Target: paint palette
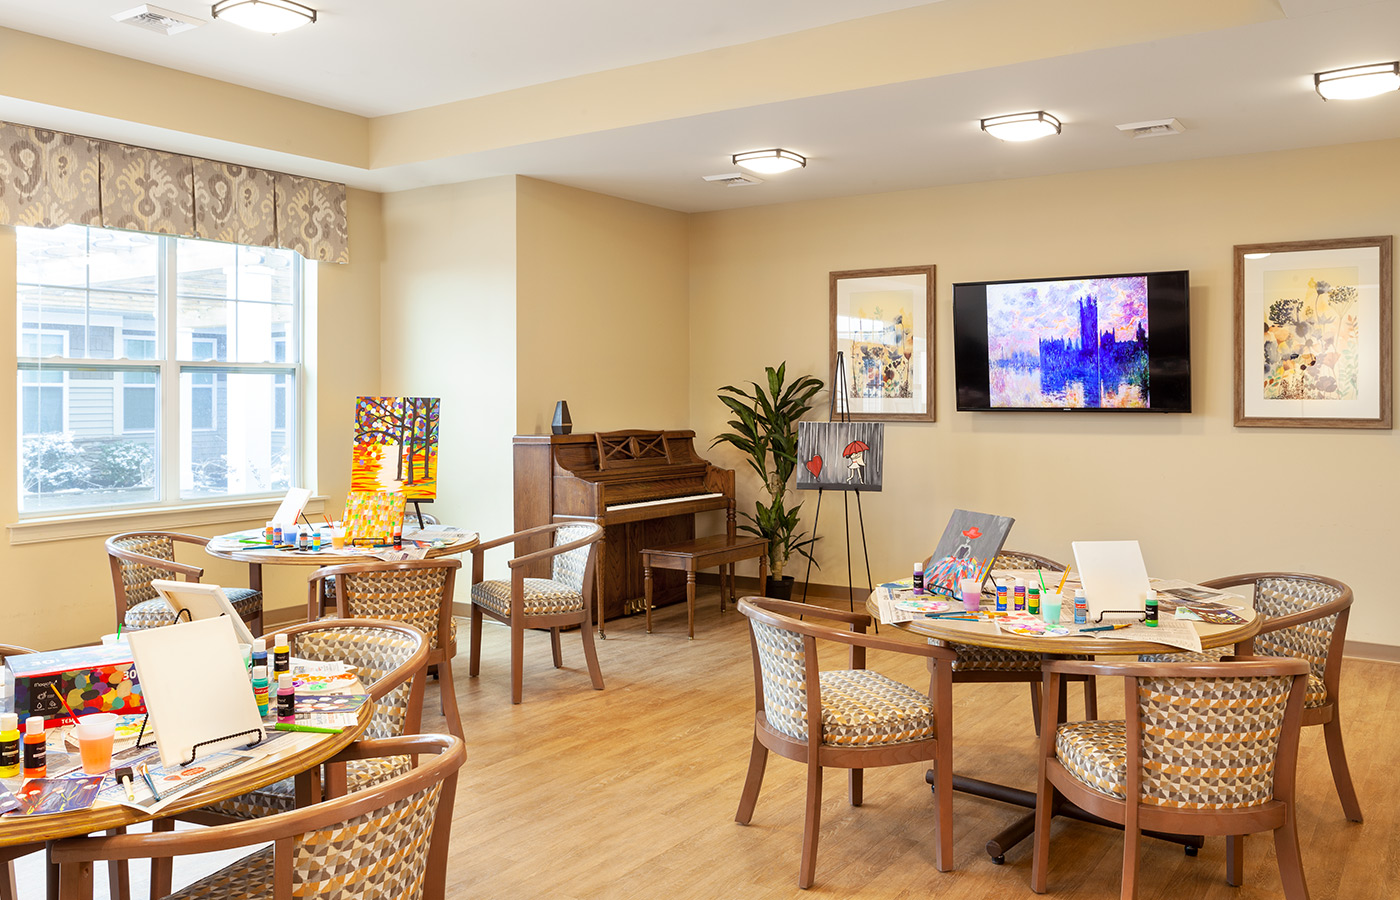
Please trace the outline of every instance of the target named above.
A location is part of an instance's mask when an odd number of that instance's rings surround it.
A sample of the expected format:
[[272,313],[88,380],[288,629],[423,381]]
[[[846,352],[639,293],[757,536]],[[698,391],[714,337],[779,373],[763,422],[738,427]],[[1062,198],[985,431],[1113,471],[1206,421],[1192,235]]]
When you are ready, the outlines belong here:
[[916,598],[896,600],[895,604],[896,608],[914,613],[932,613],[950,610],[950,604],[944,601]]
[[997,624],[1001,631],[1013,635],[1033,637],[1062,637],[1071,634],[1071,629],[1057,625],[1049,625],[1033,617],[1027,615],[1014,618],[1000,618],[996,619]]
[[298,715],[316,713],[355,712],[370,699],[365,693],[321,693],[309,696],[297,695],[295,708]]

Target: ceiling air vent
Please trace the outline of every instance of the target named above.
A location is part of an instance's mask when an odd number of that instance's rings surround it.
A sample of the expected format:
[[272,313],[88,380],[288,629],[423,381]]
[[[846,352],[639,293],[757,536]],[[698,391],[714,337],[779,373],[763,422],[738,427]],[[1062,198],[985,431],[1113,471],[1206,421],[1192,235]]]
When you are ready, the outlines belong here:
[[754,176],[743,173],[734,172],[707,176],[703,176],[703,180],[708,182],[722,184],[730,187],[760,184],[762,180]]
[[1134,138],[1143,138],[1174,135],[1185,131],[1185,127],[1177,118],[1171,118],[1116,125],[1117,129],[1128,134]]
[[196,28],[208,21],[149,4],[143,4],[131,9],[112,15],[113,20],[165,35],[171,35]]

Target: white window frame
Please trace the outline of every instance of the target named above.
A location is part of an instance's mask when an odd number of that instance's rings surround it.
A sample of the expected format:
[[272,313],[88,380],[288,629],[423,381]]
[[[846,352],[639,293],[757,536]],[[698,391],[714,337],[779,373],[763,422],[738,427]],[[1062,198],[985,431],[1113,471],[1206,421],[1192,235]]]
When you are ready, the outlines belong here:
[[27,433],[23,428],[25,399],[24,394],[26,387],[60,389],[60,412],[62,421],[58,432],[36,431],[34,435],[64,433],[69,430],[68,412],[70,383],[66,369],[60,371],[63,377],[61,382],[25,382],[20,372],[27,371],[44,371],[44,361],[48,360],[48,368],[53,369],[55,359],[66,359],[71,335],[67,330],[41,327],[34,329],[24,328],[21,324],[19,329],[21,344],[26,336],[36,337],[36,348],[42,351],[42,337],[47,336],[61,337],[62,353],[59,357],[50,356],[18,357],[21,361],[32,365],[20,365],[17,370],[17,394],[18,416],[17,429],[21,442]]
[[[22,525],[27,520],[130,514],[140,510],[194,509],[254,504],[283,496],[283,491],[181,497],[181,473],[186,466],[180,450],[189,446],[181,434],[181,372],[205,370],[233,374],[285,374],[294,380],[287,387],[287,421],[296,425],[290,429],[272,429],[273,433],[292,433],[290,484],[303,484],[309,425],[302,417],[301,395],[305,385],[307,349],[303,341],[305,317],[314,282],[301,255],[293,254],[294,309],[286,342],[296,361],[259,363],[184,360],[177,358],[179,301],[177,268],[175,261],[176,236],[158,235],[158,276],[155,346],[164,350],[159,359],[151,360],[18,356],[16,374],[18,409],[16,426],[17,460],[22,460],[23,379],[20,372],[48,367],[109,371],[114,374],[114,434],[150,434],[150,430],[126,432],[123,427],[122,380],[115,374],[128,371],[156,371],[157,417],[155,433],[156,501],[18,512]],[[68,377],[64,377],[64,431],[68,425]],[[214,390],[214,424],[218,426],[217,378]],[[114,336],[113,357],[124,339],[119,330]],[[11,526],[11,543],[16,543],[15,526]],[[15,476],[22,486],[22,474],[17,466]],[[68,333],[63,331],[66,353],[68,349]],[[233,298],[229,302],[257,303]]]

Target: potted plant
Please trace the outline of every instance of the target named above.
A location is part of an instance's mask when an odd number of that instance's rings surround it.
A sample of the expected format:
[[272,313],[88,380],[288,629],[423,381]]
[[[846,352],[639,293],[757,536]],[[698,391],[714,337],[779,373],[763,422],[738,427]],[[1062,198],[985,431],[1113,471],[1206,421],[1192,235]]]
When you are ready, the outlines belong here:
[[755,514],[742,513],[749,523],[739,526],[745,531],[768,540],[769,578],[764,590],[767,596],[788,599],[791,595],[793,576],[782,574],[794,552],[811,559],[809,547],[815,540],[799,529],[800,502],[788,509],[785,498],[788,485],[797,464],[797,421],[812,408],[809,401],[825,386],[819,379],[804,375],[785,386],[786,362],[777,368],[765,367],[767,388],[751,381],[752,393],[729,384],[719,389],[719,398],[736,417],[727,423],[732,430],[718,436],[711,446],[726,442],[746,454],[750,466],[762,479],[769,501],[755,500]]

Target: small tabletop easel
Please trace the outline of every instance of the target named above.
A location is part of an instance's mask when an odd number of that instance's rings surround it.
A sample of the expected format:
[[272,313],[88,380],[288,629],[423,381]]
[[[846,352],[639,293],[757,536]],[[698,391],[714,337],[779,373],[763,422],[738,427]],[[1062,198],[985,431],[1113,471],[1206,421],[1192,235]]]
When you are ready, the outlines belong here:
[[[859,487],[848,491],[841,491],[846,525],[846,557],[848,573],[848,594],[849,608],[854,612],[854,591],[849,520],[849,495],[854,492],[861,534],[861,546],[865,561],[869,590],[873,593],[873,581],[871,577]],[[845,370],[844,353],[838,350],[832,386],[830,421],[849,422],[849,399],[844,388]],[[817,487],[817,505],[812,525],[813,539],[816,538],[824,488]],[[807,571],[805,576],[802,602],[806,603],[812,565],[812,559],[809,553]]]
[[431,499],[410,499],[405,501],[412,506],[418,519],[418,526],[420,530],[425,527],[423,518],[423,514],[421,510],[421,504],[434,502]]

